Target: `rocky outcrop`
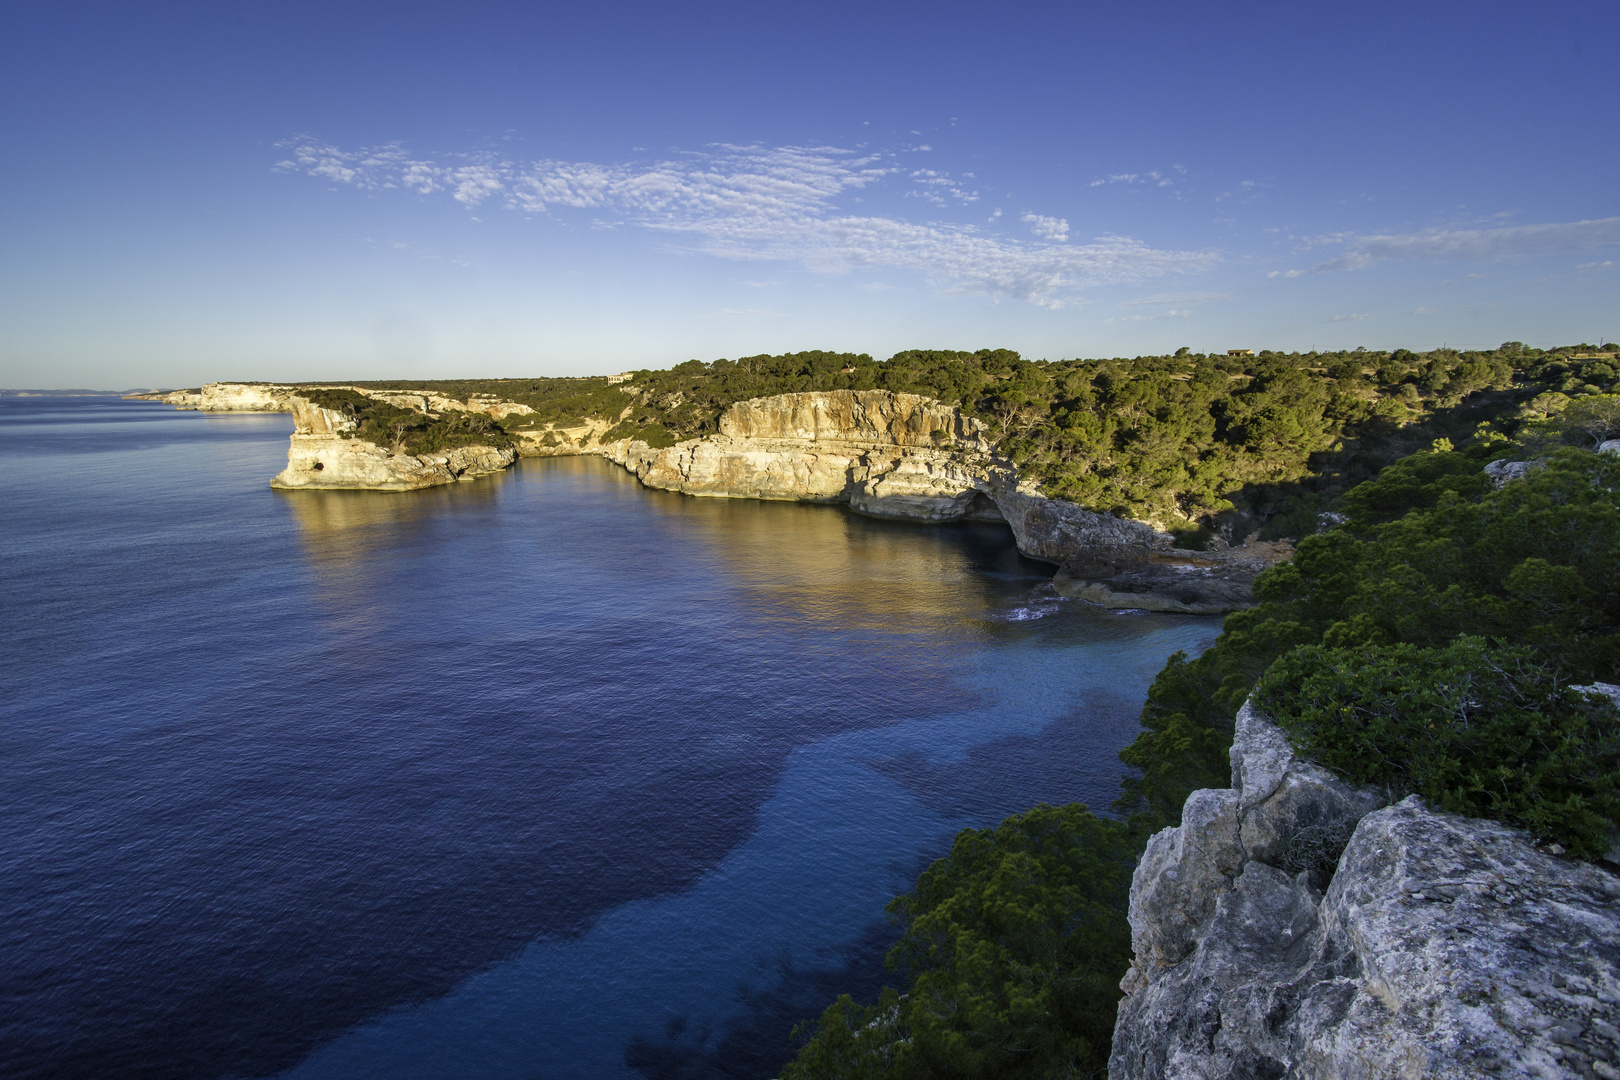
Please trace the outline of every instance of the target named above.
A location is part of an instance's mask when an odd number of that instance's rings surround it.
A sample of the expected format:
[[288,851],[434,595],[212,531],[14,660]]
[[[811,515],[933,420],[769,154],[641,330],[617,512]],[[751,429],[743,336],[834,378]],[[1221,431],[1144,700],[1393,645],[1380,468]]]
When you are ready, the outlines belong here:
[[230,412],[237,411],[262,412],[291,412],[289,400],[294,388],[287,386],[264,383],[231,383],[221,382],[208,384],[197,390],[187,390],[130,396],[137,399],[163,401],[183,411]]
[[1535,469],[1542,467],[1541,463],[1532,461],[1512,461],[1502,459],[1488,463],[1484,468],[1484,473],[1493,483],[1495,487],[1500,488],[1514,480],[1522,479]]
[[470,445],[440,453],[416,455],[395,453],[353,436],[355,422],[343,413],[320,407],[294,394],[287,399],[295,420],[295,431],[291,438],[287,467],[270,482],[272,487],[284,489],[359,489],[403,491],[466,480],[504,470],[516,460],[513,449]]
[[1620,877],[1602,867],[1559,858],[1518,829],[1429,810],[1414,796],[1389,807],[1377,791],[1353,788],[1294,754],[1283,732],[1250,705],[1239,714],[1231,755],[1233,789],[1196,791],[1185,804],[1182,824],[1152,837],[1134,874],[1129,906],[1135,962],[1125,978],[1109,1073],[1111,1080],[1234,1080],[1251,1077],[1362,1080],[1512,1076],[1620,1078]]
[[781,395],[736,403],[721,415],[718,435],[657,449],[635,442],[611,445],[602,452],[634,472],[645,485],[700,496],[739,497],[848,504],[853,510],[875,516],[937,522],[993,514],[994,503],[983,497],[992,485],[990,445],[975,421],[931,399],[882,391],[837,391]]
[[526,405],[486,394],[472,395],[463,400],[430,393],[410,391],[378,390],[347,387],[397,407],[427,413],[441,413],[449,411],[480,412],[500,421],[514,415],[531,415],[534,410]]
[[1059,565],[1058,591],[1105,606],[1206,614],[1235,610],[1253,604],[1251,583],[1257,571],[1289,554],[1285,547],[1261,546],[1234,552],[1191,553],[1173,550],[1171,537],[1145,524],[1046,497],[994,454],[994,442],[978,421],[932,399],[884,391],[838,391],[781,395],[736,403],[721,416],[717,435],[656,449],[639,442],[618,442],[595,450],[627,467],[647,486],[697,495],[841,503],[862,514],[924,522],[1006,521],[1024,555]]
[[1292,556],[1293,546],[1285,541],[1261,541],[1254,537],[1238,548],[1224,547],[1207,553],[1161,547],[1125,547],[1121,557],[1100,564],[1095,558],[1066,560],[1055,575],[1054,587],[1060,594],[1116,608],[1133,608],[1189,614],[1213,614],[1237,610],[1254,603],[1253,580],[1262,570]]
[[[994,452],[994,440],[978,421],[931,398],[883,391],[838,391],[779,395],[734,403],[719,417],[719,433],[658,449],[638,440],[602,441],[627,414],[593,417],[571,426],[529,425],[518,432],[523,456],[598,454],[626,467],[648,486],[692,495],[837,503],[865,515],[922,522],[1006,521],[1024,555],[1059,565],[1058,591],[1107,607],[1213,614],[1251,605],[1253,575],[1288,552],[1272,545],[1203,553],[1176,551],[1169,536],[1145,524],[1046,497]],[[474,447],[438,455],[397,454],[349,437],[353,426],[342,415],[315,408],[295,387],[272,384],[215,383],[161,397],[180,408],[214,411],[292,411],[296,422],[287,465],[272,486],[409,490],[498,471],[512,463],[512,453],[491,447]],[[458,400],[425,391],[334,386],[429,415],[474,410],[501,420],[533,414],[529,406],[484,394]]]

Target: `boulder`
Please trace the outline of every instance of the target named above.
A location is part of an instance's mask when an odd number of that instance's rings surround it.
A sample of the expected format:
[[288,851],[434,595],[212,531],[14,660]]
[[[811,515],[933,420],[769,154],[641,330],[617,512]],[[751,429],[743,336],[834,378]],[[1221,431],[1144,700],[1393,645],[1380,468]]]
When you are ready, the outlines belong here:
[[1516,462],[1502,459],[1488,463],[1484,469],[1485,475],[1491,479],[1497,488],[1501,488],[1510,481],[1525,478],[1533,469],[1541,467],[1538,462]]

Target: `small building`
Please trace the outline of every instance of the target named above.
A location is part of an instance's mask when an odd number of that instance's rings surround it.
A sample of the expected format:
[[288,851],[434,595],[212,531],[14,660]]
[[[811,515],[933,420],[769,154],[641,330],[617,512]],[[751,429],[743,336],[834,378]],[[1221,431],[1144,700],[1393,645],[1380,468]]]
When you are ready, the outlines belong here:
[[1256,351],[1252,349],[1227,349],[1227,355],[1230,357],[1256,356]]

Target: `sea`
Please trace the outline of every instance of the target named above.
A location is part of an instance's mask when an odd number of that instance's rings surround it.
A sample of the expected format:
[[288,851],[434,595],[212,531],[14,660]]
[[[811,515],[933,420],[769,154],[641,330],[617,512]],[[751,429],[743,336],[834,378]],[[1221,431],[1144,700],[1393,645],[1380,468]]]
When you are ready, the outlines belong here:
[[867,519],[832,506],[691,497],[644,488],[600,458],[527,459],[505,474],[415,493],[271,491],[292,427],[287,415],[182,413],[158,403],[87,397],[0,398],[0,1074],[8,1078],[569,1078],[611,1080],[773,1077],[794,1051],[794,1031],[840,993],[875,999],[895,932],[884,909],[963,829],[985,827],[1042,801],[1109,808],[1149,683],[1171,653],[1206,648],[1219,619],[1105,610],[1054,595],[1048,566],[1021,557],[1005,525],[923,525]]

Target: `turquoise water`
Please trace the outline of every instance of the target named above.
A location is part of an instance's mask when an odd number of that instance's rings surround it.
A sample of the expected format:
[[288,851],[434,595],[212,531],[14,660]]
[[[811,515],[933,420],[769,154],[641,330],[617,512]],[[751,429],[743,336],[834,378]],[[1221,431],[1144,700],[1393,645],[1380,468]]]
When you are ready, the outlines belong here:
[[1103,611],[1051,595],[1047,568],[1019,557],[1004,526],[926,527],[862,519],[835,508],[686,497],[648,490],[599,459],[526,460],[509,474],[422,493],[272,493],[266,483],[284,460],[288,417],[175,413],[159,405],[86,399],[0,401],[0,606],[7,663],[0,675],[0,732],[8,765],[0,796],[8,826],[0,840],[0,1073],[22,1076],[579,1077],[770,1076],[790,1052],[786,1031],[842,990],[870,991],[882,977],[883,906],[961,827],[986,825],[1041,800],[1108,805],[1147,685],[1170,652],[1207,644],[1219,620]]

